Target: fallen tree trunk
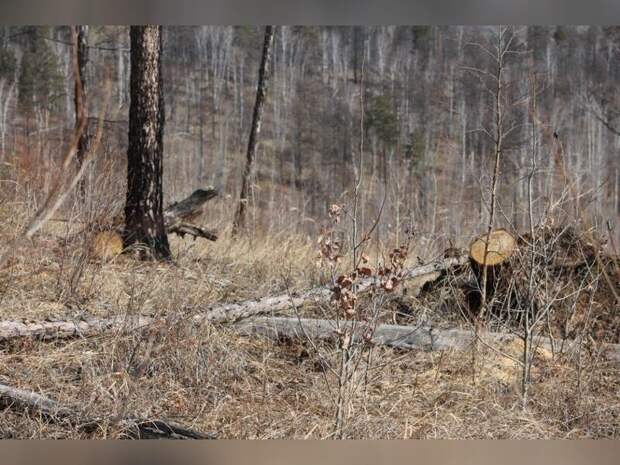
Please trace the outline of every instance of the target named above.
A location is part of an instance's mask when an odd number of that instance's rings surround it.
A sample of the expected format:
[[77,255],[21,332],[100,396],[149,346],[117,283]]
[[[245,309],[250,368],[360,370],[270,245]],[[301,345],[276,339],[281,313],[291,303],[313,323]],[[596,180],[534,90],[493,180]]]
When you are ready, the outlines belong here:
[[[46,340],[52,339],[93,336],[111,330],[129,331],[145,327],[155,322],[156,318],[145,316],[119,316],[108,318],[89,318],[77,321],[46,321],[10,320],[0,321],[0,342],[22,337],[34,337]],[[234,303],[212,305],[201,309],[190,319],[197,324],[206,321],[217,322],[236,322],[246,318],[268,313],[272,314],[310,303],[324,303],[330,299],[332,292],[330,287],[319,287],[300,293],[293,293]],[[464,265],[468,259],[467,255],[443,259],[439,261],[407,270],[404,274],[405,279],[416,279],[419,284],[423,284],[426,276],[436,280],[436,273]],[[365,292],[376,283],[374,278],[359,280],[358,292]]]
[[[421,326],[417,327],[384,324],[376,326],[370,343],[376,345],[402,349],[414,349],[428,351],[437,351],[449,349],[464,350],[470,347],[476,337],[474,331],[459,329],[439,329],[428,326]],[[310,338],[314,340],[337,340],[336,325],[335,320],[309,319],[274,317],[258,317],[235,324],[235,330],[245,336],[261,335],[271,339],[278,339],[282,337],[295,338]],[[487,332],[481,338],[485,343],[499,346],[508,342],[520,339],[515,334]],[[620,344],[601,344],[601,354],[611,360],[620,361]],[[551,350],[551,345],[548,337],[538,335],[533,342],[533,346]],[[569,353],[577,347],[578,341],[568,340],[563,343],[563,353]],[[353,336],[354,340],[360,340],[365,329],[364,325],[358,322],[357,331]],[[346,325],[351,329],[352,322],[341,323],[341,327]]]
[[212,241],[216,241],[218,237],[216,232],[190,224],[185,223],[182,223],[166,229],[166,233],[173,233],[183,237],[186,235],[190,235],[195,238],[200,237]]
[[93,432],[106,424],[117,424],[125,437],[136,439],[215,439],[215,435],[211,433],[206,434],[162,420],[151,420],[135,418],[125,418],[120,420],[94,419],[85,420],[80,417],[78,408],[72,408],[61,405],[57,402],[43,395],[33,392],[0,384],[0,406],[11,409],[28,412],[33,412],[38,414],[50,421],[75,427],[82,431]]
[[188,197],[178,202],[175,202],[164,209],[164,218],[167,225],[172,226],[175,222],[190,221],[194,219],[203,213],[206,202],[216,197],[218,194],[217,190],[211,187],[204,189],[197,189]]
[[204,213],[206,202],[216,197],[218,193],[216,189],[210,187],[206,189],[197,189],[187,198],[172,204],[164,209],[164,225],[167,233],[176,233],[182,235],[189,234],[195,237],[202,237],[214,241],[218,238],[214,232],[196,226],[191,223],[197,218]]

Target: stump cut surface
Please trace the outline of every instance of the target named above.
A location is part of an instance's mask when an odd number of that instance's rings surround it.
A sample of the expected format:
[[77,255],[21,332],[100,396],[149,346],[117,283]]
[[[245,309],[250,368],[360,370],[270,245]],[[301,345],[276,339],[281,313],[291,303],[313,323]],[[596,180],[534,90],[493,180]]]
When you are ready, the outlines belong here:
[[480,236],[473,241],[470,246],[469,255],[477,264],[481,265],[485,264],[484,256],[485,252],[485,246],[488,238],[488,247],[486,263],[487,266],[493,266],[501,263],[510,258],[515,251],[517,247],[515,238],[509,232],[504,229],[498,229],[491,232],[490,235],[486,234]]

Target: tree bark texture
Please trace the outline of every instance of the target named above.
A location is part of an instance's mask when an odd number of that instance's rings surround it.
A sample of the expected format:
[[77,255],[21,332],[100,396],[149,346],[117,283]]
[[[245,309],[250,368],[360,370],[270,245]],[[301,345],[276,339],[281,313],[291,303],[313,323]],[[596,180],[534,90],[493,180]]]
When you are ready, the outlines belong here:
[[[75,27],[77,54],[77,75],[75,81],[74,101],[75,109],[75,124],[76,128],[80,128],[81,118],[87,118],[84,98],[86,87],[86,68],[88,61],[88,43],[87,39],[88,31],[88,26],[79,25]],[[84,130],[80,136],[77,147],[76,153],[79,166],[81,166],[88,149],[88,131]]]
[[161,66],[162,30],[160,26],[131,26],[130,31],[131,51],[129,137],[128,156],[128,181],[125,211],[125,246],[138,244],[144,247],[141,254],[143,258],[170,259],[170,249],[164,225],[162,180],[163,170],[163,135],[165,118]]

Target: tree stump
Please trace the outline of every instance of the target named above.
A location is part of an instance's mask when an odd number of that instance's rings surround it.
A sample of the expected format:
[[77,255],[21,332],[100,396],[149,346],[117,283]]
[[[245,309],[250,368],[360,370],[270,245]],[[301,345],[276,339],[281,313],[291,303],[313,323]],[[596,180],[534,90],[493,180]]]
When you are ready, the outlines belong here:
[[487,277],[486,286],[486,295],[487,301],[492,300],[498,285],[498,279],[506,264],[513,255],[517,249],[517,241],[506,229],[497,229],[488,234],[484,234],[474,239],[471,243],[469,249],[469,255],[471,267],[477,281],[466,287],[466,292],[467,300],[470,311],[474,314],[478,314],[482,301],[482,295],[481,291],[484,284],[484,271],[486,266],[486,273]]
[[100,260],[107,261],[119,255],[124,251],[122,236],[117,231],[101,231],[96,234],[92,243],[92,251],[94,256]]

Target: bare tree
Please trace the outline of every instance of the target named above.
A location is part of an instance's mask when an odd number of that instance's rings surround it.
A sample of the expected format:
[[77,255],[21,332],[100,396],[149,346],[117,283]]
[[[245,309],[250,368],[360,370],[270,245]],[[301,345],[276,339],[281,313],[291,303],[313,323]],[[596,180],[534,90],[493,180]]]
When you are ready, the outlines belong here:
[[[483,88],[490,98],[490,104],[487,108],[491,122],[489,126],[481,128],[481,132],[489,138],[492,143],[493,153],[493,168],[490,178],[488,205],[489,215],[486,225],[486,232],[482,239],[484,243],[482,258],[476,270],[480,299],[476,314],[475,328],[476,342],[473,347],[472,356],[472,375],[475,381],[476,371],[476,357],[486,315],[493,306],[494,290],[496,283],[496,270],[488,256],[492,256],[490,245],[493,240],[494,228],[497,221],[498,201],[498,189],[501,173],[500,167],[506,147],[507,137],[522,125],[518,122],[510,122],[510,111],[527,102],[527,98],[517,98],[509,92],[510,83],[507,76],[507,61],[511,55],[522,53],[517,44],[517,32],[512,27],[498,26],[493,32],[493,37],[486,43],[473,43],[488,60],[488,69],[465,67],[465,69],[477,75],[483,84]],[[481,203],[484,197],[481,193]]]
[[131,53],[129,131],[128,162],[128,181],[125,211],[125,246],[138,244],[144,247],[141,252],[141,258],[169,259],[171,255],[163,217],[163,191],[162,187],[163,159],[164,105],[161,66],[162,34],[162,26],[131,26],[130,31]]
[[271,72],[271,61],[274,37],[274,30],[273,26],[266,26],[261,63],[259,71],[258,84],[252,123],[246,156],[246,164],[243,176],[242,185],[239,201],[233,224],[233,235],[237,234],[239,230],[245,228],[245,222],[250,182],[254,166],[254,162],[257,140],[260,132],[262,113]]

